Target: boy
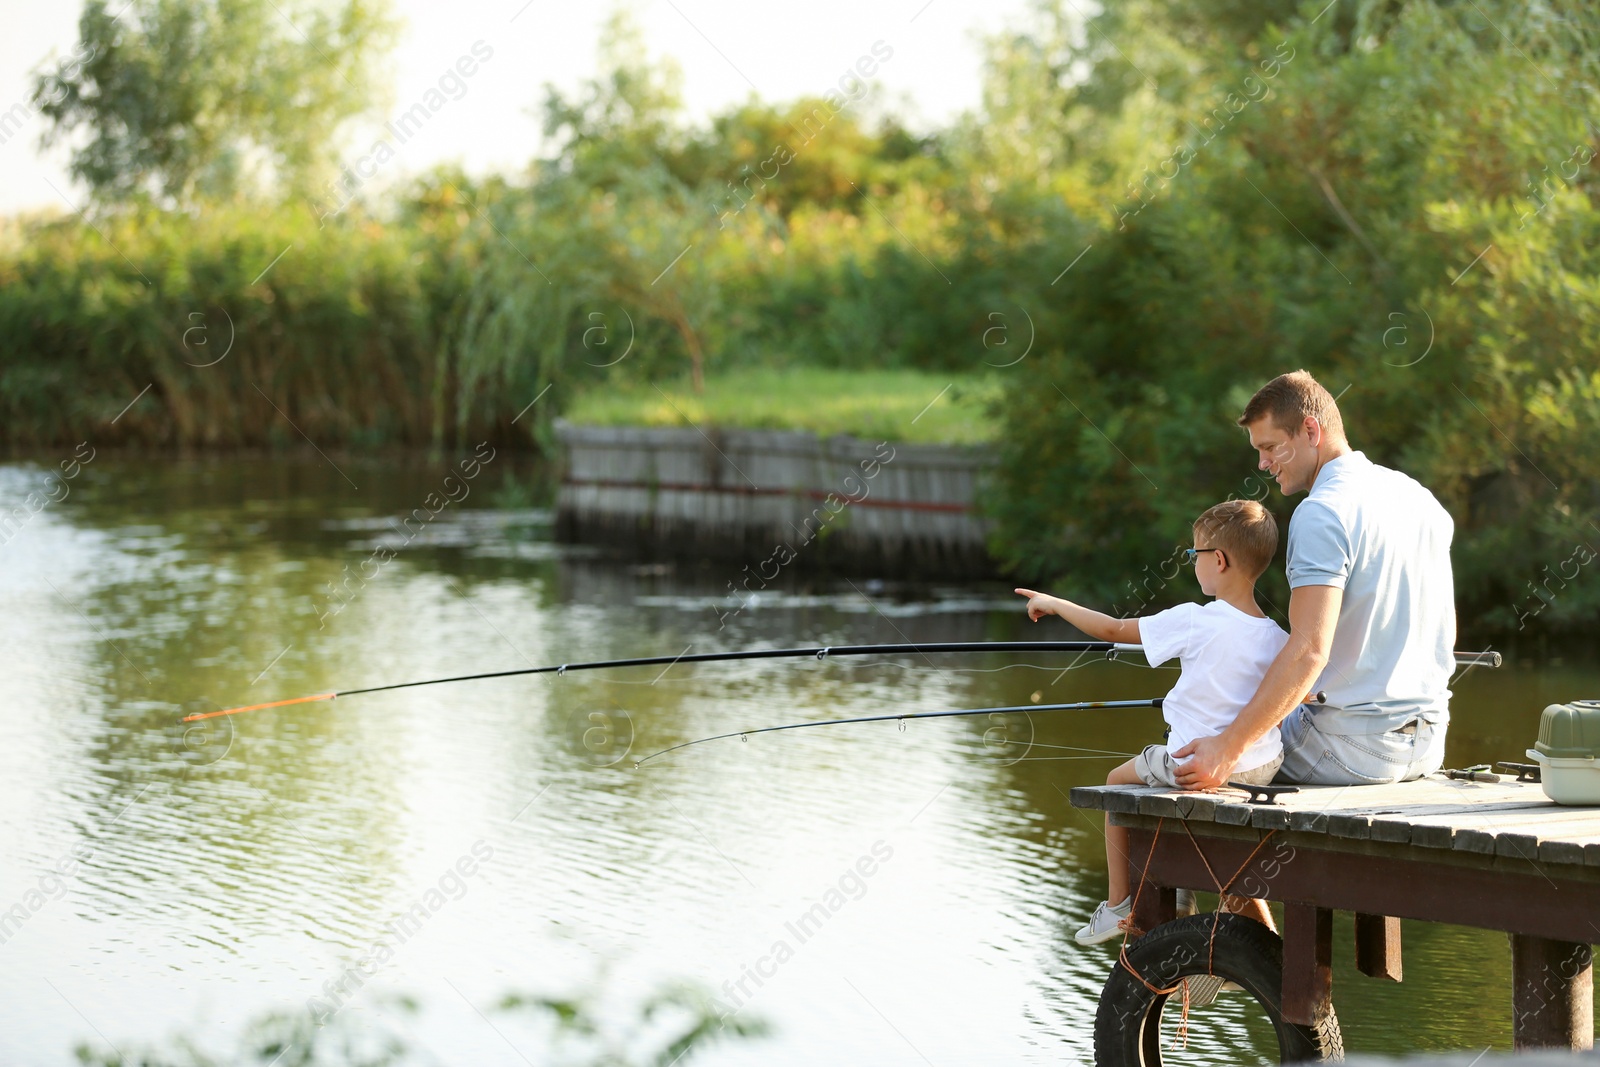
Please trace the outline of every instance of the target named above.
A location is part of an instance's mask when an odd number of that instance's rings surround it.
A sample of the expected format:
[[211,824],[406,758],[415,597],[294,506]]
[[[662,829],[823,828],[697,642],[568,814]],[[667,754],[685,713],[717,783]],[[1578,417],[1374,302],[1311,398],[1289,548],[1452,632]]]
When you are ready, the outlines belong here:
[[[1151,667],[1177,657],[1183,672],[1161,707],[1171,731],[1165,745],[1153,745],[1109,773],[1106,783],[1176,788],[1176,764],[1171,754],[1197,738],[1215,735],[1228,726],[1254,693],[1268,667],[1287,641],[1287,634],[1261,611],[1255,600],[1255,584],[1277,549],[1278,531],[1273,517],[1255,500],[1230,500],[1206,510],[1193,525],[1194,546],[1185,553],[1194,566],[1201,591],[1216,600],[1209,604],[1186,603],[1144,618],[1116,619],[1065,600],[1019,588],[1014,592],[1030,598],[1026,609],[1032,621],[1054,613],[1097,640],[1141,644]],[[1117,936],[1131,910],[1126,832],[1106,819],[1109,893],[1075,938],[1081,944],[1096,944]],[[1270,730],[1246,751],[1230,780],[1256,785],[1270,782],[1284,758],[1278,731]],[[1256,904],[1251,911],[1271,925],[1264,908]]]

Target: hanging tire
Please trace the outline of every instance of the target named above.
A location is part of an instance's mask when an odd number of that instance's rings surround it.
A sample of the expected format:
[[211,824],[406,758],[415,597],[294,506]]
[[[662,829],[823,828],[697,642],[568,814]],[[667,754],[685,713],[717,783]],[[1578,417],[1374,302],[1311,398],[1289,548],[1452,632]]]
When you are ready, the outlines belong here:
[[[1246,916],[1200,914],[1163,924],[1127,946],[1128,962],[1153,986],[1170,989],[1186,977],[1216,974],[1242,987],[1243,992],[1222,993],[1223,998],[1253,996],[1276,1034],[1280,1064],[1343,1060],[1342,1034],[1332,1009],[1315,1027],[1284,1022],[1281,1010],[1282,938]],[[1102,992],[1095,1023],[1095,1063],[1100,1067],[1154,1067],[1163,1063],[1161,1028],[1163,1012],[1170,998],[1173,1013],[1181,1009],[1182,992],[1163,994],[1152,991],[1118,960]]]

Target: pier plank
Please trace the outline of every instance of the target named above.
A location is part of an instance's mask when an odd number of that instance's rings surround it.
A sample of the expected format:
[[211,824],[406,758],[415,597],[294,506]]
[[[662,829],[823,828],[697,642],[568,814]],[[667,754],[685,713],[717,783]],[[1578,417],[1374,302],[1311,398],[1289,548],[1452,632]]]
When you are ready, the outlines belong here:
[[1297,831],[1318,834],[1326,834],[1328,829],[1329,815],[1326,811],[1317,809],[1303,810],[1295,810],[1291,809],[1289,815],[1290,829]]
[[1496,855],[1520,858],[1546,863],[1584,863],[1582,839],[1573,833],[1585,834],[1595,829],[1593,822],[1583,822],[1567,817],[1543,821],[1528,819],[1509,820],[1503,824],[1491,823],[1479,831],[1494,834]]
[[1473,826],[1457,826],[1451,842],[1452,851],[1469,852],[1493,857],[1495,850],[1496,833]]
[[1288,809],[1275,805],[1254,805],[1250,815],[1250,826],[1264,830],[1282,830],[1289,829],[1291,824],[1290,813]]
[[1466,817],[1509,828],[1543,828],[1555,833],[1568,834],[1574,831],[1600,833],[1600,809],[1578,808],[1547,803],[1542,805],[1533,805],[1475,810]]
[[1358,840],[1371,838],[1371,828],[1372,816],[1358,812],[1332,812],[1329,817],[1326,831],[1330,836]]
[[1583,842],[1564,839],[1541,840],[1537,847],[1537,858],[1542,862],[1556,864],[1565,864],[1584,865]]
[[[1537,855],[1539,845],[1546,840],[1558,840],[1600,828],[1599,813],[1544,804],[1540,805],[1519,805],[1459,812],[1433,810],[1411,816],[1412,843],[1483,853],[1519,856],[1518,848],[1529,857]],[[1502,847],[1495,844],[1502,838],[1516,842]]]
[[1220,802],[1216,797],[1205,793],[1174,791],[1146,791],[1139,795],[1137,814],[1199,822],[1214,822],[1214,813]]
[[1494,840],[1494,854],[1505,858],[1526,860],[1538,866],[1539,854],[1540,839],[1538,835],[1525,833],[1498,833]]
[[1358,842],[1368,841],[1485,856],[1579,866],[1600,866],[1600,807],[1560,806],[1548,800],[1536,783],[1473,783],[1431,778],[1396,785],[1361,787],[1304,787],[1297,793],[1280,795],[1273,804],[1250,804],[1238,790],[1201,793],[1133,787],[1092,786],[1073,789],[1072,800],[1078,806],[1139,815],[1266,830],[1287,830]]
[[1232,825],[1254,825],[1253,809],[1265,806],[1222,800],[1215,809],[1213,815],[1213,821],[1221,824]]
[[1600,833],[1576,836],[1565,835],[1540,842],[1539,853],[1541,861],[1558,864],[1567,863],[1600,868]]
[[1114,811],[1137,812],[1139,799],[1136,795],[1127,794],[1120,797],[1114,798],[1108,809]]
[[1597,823],[1593,816],[1564,810],[1550,804],[1531,802],[1479,807],[1468,811],[1432,806],[1385,817],[1381,834],[1375,827],[1372,839],[1408,843],[1422,847],[1453,848],[1458,836],[1465,833],[1469,843],[1458,846],[1470,850],[1495,851],[1488,843],[1504,832],[1540,831],[1539,836],[1563,835],[1575,828],[1582,830]]

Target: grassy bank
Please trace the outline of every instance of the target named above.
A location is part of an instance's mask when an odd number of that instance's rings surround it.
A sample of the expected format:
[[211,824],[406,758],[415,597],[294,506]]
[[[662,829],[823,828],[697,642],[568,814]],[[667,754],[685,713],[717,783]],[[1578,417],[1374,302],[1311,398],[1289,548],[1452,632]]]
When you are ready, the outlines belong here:
[[701,395],[694,394],[687,380],[655,384],[643,382],[592,389],[575,398],[565,417],[583,425],[664,427],[698,425],[740,428],[808,431],[823,436],[842,434],[893,441],[971,445],[989,444],[999,436],[1000,424],[994,409],[1001,393],[1000,382],[988,376],[964,376],[907,370],[857,371],[808,367],[788,370],[738,369],[710,376]]

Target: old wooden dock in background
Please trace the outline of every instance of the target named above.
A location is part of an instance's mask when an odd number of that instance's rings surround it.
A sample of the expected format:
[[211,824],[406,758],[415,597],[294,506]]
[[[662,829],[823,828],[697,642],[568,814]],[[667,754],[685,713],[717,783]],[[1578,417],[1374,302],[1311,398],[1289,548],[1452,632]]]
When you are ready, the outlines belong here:
[[975,577],[992,575],[996,569],[986,550],[987,524],[976,506],[991,459],[982,451],[952,446],[919,445],[785,431],[679,428],[595,427],[556,423],[565,463],[557,510],[557,538],[620,545],[647,556],[737,558],[753,564],[772,561],[763,574],[782,566],[827,567],[892,575]]

